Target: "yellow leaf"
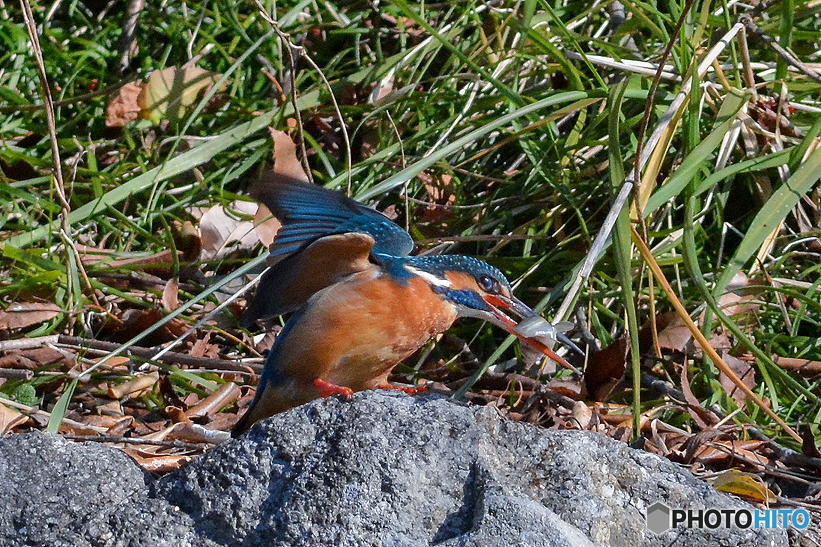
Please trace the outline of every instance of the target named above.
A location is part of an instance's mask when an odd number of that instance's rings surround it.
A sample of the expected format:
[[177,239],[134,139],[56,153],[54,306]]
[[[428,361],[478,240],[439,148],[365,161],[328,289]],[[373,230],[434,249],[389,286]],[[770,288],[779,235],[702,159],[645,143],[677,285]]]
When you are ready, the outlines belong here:
[[182,118],[197,99],[198,95],[217,81],[221,75],[196,67],[179,68],[174,66],[165,69],[153,71],[146,82],[142,87],[138,99],[138,104],[141,109],[140,116],[155,123],[166,119],[173,122]]
[[730,469],[713,480],[713,485],[716,490],[752,499],[756,501],[767,503],[773,503],[777,501],[777,497],[757,476],[735,469]]

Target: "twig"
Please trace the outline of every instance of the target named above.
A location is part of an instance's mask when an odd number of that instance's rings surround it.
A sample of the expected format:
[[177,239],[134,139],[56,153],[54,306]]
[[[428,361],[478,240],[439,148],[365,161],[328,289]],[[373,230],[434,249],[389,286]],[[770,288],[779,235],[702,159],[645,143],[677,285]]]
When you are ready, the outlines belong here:
[[631,228],[633,240],[642,256],[666,294],[671,304],[676,310],[678,314],[702,349],[722,372],[751,400],[768,415],[789,435],[798,442],[802,442],[801,436],[796,432],[766,404],[762,401],[754,391],[746,385],[718,354],[701,331],[695,324],[673,290],[654,258],[646,243],[634,228]]
[[33,376],[33,371],[26,369],[4,368],[0,368],[0,377],[9,380],[30,380]]
[[119,71],[122,75],[129,67],[132,59],[136,54],[138,50],[136,43],[136,31],[139,18],[145,4],[145,0],[129,0],[126,11],[121,35],[119,45],[120,58],[119,63]]
[[811,376],[821,374],[821,361],[814,361],[805,359],[774,356],[773,361],[781,368],[794,371],[800,374]]
[[20,350],[43,347],[50,344],[54,344],[58,343],[59,335],[51,335],[47,336],[30,338],[24,338],[13,340],[8,340],[0,341],[0,351],[4,352],[14,350]]
[[[4,397],[0,396],[0,404],[23,411],[28,415],[36,415],[48,420],[51,418],[51,413],[43,410],[7,399]],[[86,424],[67,418],[63,417],[61,422],[74,427],[87,429],[104,434],[108,429],[102,427]]]
[[743,15],[738,19],[746,28],[750,32],[755,35],[768,45],[789,64],[797,69],[801,72],[817,82],[821,82],[821,75],[802,62],[790,52],[784,48],[757,26],[748,15]]
[[64,438],[75,441],[92,442],[117,443],[158,446],[191,450],[205,450],[206,444],[199,444],[176,440],[156,440],[135,438],[112,435],[85,436],[81,435],[62,435]]
[[[249,369],[259,374],[262,370],[262,365],[249,363],[243,364],[235,361],[202,357],[197,357],[185,354],[173,352],[167,352],[160,354],[157,348],[130,346],[121,353],[125,355],[132,355],[154,361],[161,360],[191,366],[226,371],[248,372]],[[70,336],[61,335],[57,338],[57,343],[76,347],[97,352],[110,352],[115,350],[119,345],[115,343]]]
[[71,209],[65,190],[56,126],[55,112],[48,78],[31,7],[27,0],[19,0],[24,17],[38,71],[45,110],[51,148],[51,155],[55,188],[61,208],[61,222],[60,235],[66,248],[67,259],[66,268],[66,290],[69,309],[73,309],[74,291],[70,276],[70,268],[73,261],[88,289],[88,294],[95,305],[100,306],[91,283],[81,262],[80,256],[70,235],[71,231],[69,216]]
[[[331,85],[320,68],[307,53],[303,47],[297,45],[292,42],[289,35],[281,30],[278,23],[267,11],[259,0],[253,0],[260,14],[266,22],[270,24],[272,28],[283,43],[288,47],[290,59],[293,59],[293,53],[297,53],[308,62],[311,66],[319,75],[328,90],[340,123],[340,127],[346,147],[346,161],[347,183],[348,193],[351,194],[352,174],[352,156],[351,145],[345,122]],[[294,109],[299,118],[299,110],[294,103]],[[294,92],[295,86],[292,73],[292,92]],[[301,122],[298,117],[299,131],[302,131]],[[306,171],[310,177],[310,171],[306,165]],[[303,156],[304,154],[304,141],[303,143]],[[296,70],[293,66],[291,70]]]

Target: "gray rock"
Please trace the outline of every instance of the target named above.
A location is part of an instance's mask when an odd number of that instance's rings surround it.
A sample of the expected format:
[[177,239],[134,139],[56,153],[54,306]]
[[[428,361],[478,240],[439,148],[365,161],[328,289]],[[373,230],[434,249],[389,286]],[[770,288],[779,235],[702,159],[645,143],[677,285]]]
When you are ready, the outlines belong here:
[[90,443],[77,444],[46,434],[19,435],[0,440],[0,545],[196,545],[485,546],[506,545],[773,545],[786,544],[786,535],[779,531],[677,529],[657,535],[645,529],[645,507],[660,500],[674,507],[741,507],[747,505],[718,492],[670,462],[596,434],[580,432],[554,432],[501,419],[493,409],[462,406],[434,396],[410,397],[400,393],[364,392],[347,401],[332,398],[314,402],[262,422],[243,437],[214,449],[178,472],[156,480],[142,472],[122,453]]

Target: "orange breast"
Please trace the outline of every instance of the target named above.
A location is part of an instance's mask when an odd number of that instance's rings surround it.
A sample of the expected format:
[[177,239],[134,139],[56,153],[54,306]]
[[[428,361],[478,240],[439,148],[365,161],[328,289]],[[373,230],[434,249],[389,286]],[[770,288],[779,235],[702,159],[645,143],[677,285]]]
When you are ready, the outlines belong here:
[[311,298],[303,315],[283,342],[281,372],[285,378],[310,382],[319,377],[334,384],[346,386],[356,390],[368,389],[384,382],[391,369],[402,360],[414,352],[432,337],[450,327],[457,315],[453,306],[431,291],[426,282],[413,277],[405,287],[383,275],[375,268],[355,274],[344,281],[323,289]]

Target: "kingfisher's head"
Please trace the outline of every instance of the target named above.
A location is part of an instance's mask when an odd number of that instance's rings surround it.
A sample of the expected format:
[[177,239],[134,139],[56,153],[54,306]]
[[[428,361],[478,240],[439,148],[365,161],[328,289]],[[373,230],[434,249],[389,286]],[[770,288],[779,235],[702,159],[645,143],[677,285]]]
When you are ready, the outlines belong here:
[[[515,316],[521,320],[535,317],[539,315],[512,294],[510,283],[501,271],[485,262],[472,257],[456,255],[439,255],[435,256],[410,257],[405,264],[405,269],[412,275],[423,279],[430,286],[432,291],[438,294],[453,305],[459,317],[471,317],[483,319],[513,334],[525,343],[566,367],[573,369],[566,361],[556,354],[540,340],[526,336],[516,328],[519,323],[510,316]],[[559,333],[558,338],[564,343],[576,348],[565,336]]]

